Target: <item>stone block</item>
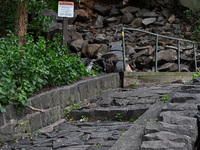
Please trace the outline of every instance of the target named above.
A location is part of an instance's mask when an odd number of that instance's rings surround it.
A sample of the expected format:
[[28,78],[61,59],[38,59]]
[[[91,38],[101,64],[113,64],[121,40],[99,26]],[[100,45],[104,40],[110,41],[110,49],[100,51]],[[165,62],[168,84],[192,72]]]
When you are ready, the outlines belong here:
[[80,103],[83,99],[81,99],[80,92],[78,86],[78,84],[73,84],[75,85],[70,86],[70,93],[69,104],[72,105],[72,104],[76,104]]
[[195,100],[197,98],[194,94],[186,93],[176,92],[173,97],[172,100],[173,103],[182,103],[187,102],[193,100]]
[[13,125],[11,123],[9,124],[5,125],[7,126],[0,127],[0,141],[4,142],[14,140],[14,136],[15,134],[13,129]]
[[72,110],[70,114],[70,118],[71,117],[75,120],[80,120],[82,118],[84,117],[82,116],[87,117],[91,117],[90,114],[90,110],[88,109],[84,109],[82,110]]
[[[37,95],[29,99],[29,102],[31,106],[38,109],[42,109],[42,104],[40,103],[41,99],[41,95],[39,95],[41,94]],[[42,93],[42,95],[43,95],[43,94]]]
[[186,125],[193,126],[193,127],[197,126],[197,122],[196,118],[193,118],[185,116],[178,116],[178,115],[176,116],[168,114],[160,113],[159,117],[161,117],[163,122],[169,123],[171,124],[182,125]]
[[160,141],[143,141],[141,146],[140,150],[188,150],[185,143],[177,142],[168,141],[164,141],[158,140]]
[[42,114],[38,112],[37,112],[33,114],[29,117],[29,122],[31,130],[32,133],[40,129],[41,127],[42,129],[42,121],[41,120]]
[[132,106],[134,107],[128,107],[127,118],[128,120],[133,119],[137,120],[135,119],[137,119],[150,108],[142,106],[135,108],[137,107]]
[[39,95],[39,100],[41,105],[43,109],[48,109],[52,107],[53,107],[52,99],[52,95],[50,94],[54,91],[48,91],[44,93]]
[[49,111],[45,111],[45,112],[41,114],[42,127],[46,127],[46,126],[50,125],[50,118]]
[[110,109],[108,108],[99,108],[95,109],[93,114],[91,114],[91,117],[95,120],[105,120],[109,119]]
[[3,113],[0,113],[0,126],[4,125],[5,122],[4,121]]
[[49,124],[52,124],[61,119],[60,111],[61,112],[60,106],[56,106],[56,107],[49,109],[49,116],[50,120],[49,118]]
[[158,132],[161,131],[166,131],[181,135],[186,135],[192,138],[193,141],[195,141],[198,135],[198,131],[197,126],[183,125],[176,125],[168,123],[162,122],[158,121],[160,122],[148,122],[145,129],[145,134]]
[[128,108],[126,107],[118,107],[120,108],[111,107],[110,110],[109,118],[112,120],[118,120],[119,121],[127,119],[126,117],[127,115]]
[[31,132],[31,128],[29,122],[30,121],[23,119],[25,120],[22,120],[18,121],[14,127],[12,128],[14,128],[14,132],[17,133],[30,133]]
[[68,139],[60,138],[53,141],[53,149],[56,149],[66,147],[78,145],[84,145],[84,142],[82,140],[78,139]]
[[161,132],[157,132],[144,135],[144,140],[147,141],[155,141],[159,140],[164,141],[170,141],[184,143],[186,144],[188,150],[191,150],[192,148],[192,141],[190,137],[186,135],[181,135],[165,131],[159,131]]
[[60,103],[61,96],[60,98],[61,93],[61,89],[59,88],[57,89],[53,89],[55,90],[51,91],[51,95],[52,101],[51,100],[52,106],[51,108],[54,107],[62,105]]
[[163,107],[161,111],[181,111],[192,110],[196,110],[197,108],[197,104],[193,103],[168,103],[167,105]]
[[56,99],[60,101],[60,106],[61,108],[65,108],[65,107],[70,105],[70,99],[69,101],[70,97],[70,91],[69,87],[65,87],[61,89],[60,90],[60,99]]
[[86,83],[81,83],[79,84],[78,85],[78,89],[77,93],[79,90],[80,95],[80,99],[83,100],[88,98],[87,94],[88,96],[88,91],[91,89],[88,89],[88,87]]

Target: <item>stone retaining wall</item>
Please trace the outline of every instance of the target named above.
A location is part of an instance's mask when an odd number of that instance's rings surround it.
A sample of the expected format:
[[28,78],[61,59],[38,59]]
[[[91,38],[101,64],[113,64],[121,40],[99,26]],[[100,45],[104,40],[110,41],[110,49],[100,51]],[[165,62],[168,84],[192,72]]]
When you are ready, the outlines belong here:
[[87,103],[89,99],[98,96],[102,92],[111,90],[120,87],[120,78],[118,73],[114,73],[112,74],[108,74],[97,77],[84,80],[80,81],[68,86],[64,86],[39,94],[33,97],[29,98],[30,105],[35,108],[44,110],[44,112],[38,111],[34,111],[28,107],[21,110],[17,110],[12,104],[6,108],[6,113],[0,113],[0,141],[4,142],[31,135],[32,133],[36,132],[40,129],[54,123],[59,120],[65,117],[65,108],[73,104],[77,104],[82,105]]

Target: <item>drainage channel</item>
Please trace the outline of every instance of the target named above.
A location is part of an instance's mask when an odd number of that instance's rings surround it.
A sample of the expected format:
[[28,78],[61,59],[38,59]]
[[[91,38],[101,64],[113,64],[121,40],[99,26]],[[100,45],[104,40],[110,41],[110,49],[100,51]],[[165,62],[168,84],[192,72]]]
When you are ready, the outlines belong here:
[[100,96],[90,100],[90,103],[83,107],[79,108],[75,105],[69,108],[66,112],[69,121],[65,121],[56,126],[54,126],[50,132],[45,132],[45,130],[37,133],[37,136],[24,139],[12,143],[6,144],[0,148],[2,150],[9,150],[13,149],[24,150],[28,149],[31,150],[94,150],[106,150],[111,149],[126,135],[138,120],[142,119],[147,123],[153,120],[145,119],[143,116],[155,103],[160,102],[164,105],[167,100],[167,95],[172,91],[178,88],[181,84],[171,84],[169,85],[162,85],[147,87],[143,87],[132,89],[119,89],[104,93],[103,92]]

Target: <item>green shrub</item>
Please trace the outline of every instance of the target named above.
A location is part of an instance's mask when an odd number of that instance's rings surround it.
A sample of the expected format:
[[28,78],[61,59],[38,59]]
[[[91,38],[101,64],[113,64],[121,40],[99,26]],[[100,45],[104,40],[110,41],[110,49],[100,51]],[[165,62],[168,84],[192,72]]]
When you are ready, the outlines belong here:
[[19,44],[20,38],[10,32],[6,37],[0,39],[0,112],[5,111],[4,107],[9,104],[24,106],[28,105],[27,97],[45,87],[49,87],[65,85],[71,83],[79,78],[92,75],[86,71],[86,67],[83,65],[78,56],[74,56],[69,54],[69,50],[67,46],[62,46],[60,40],[61,42],[63,37],[59,36],[51,41],[47,40],[43,37],[38,38],[37,42],[34,42],[33,36],[25,36],[23,40],[25,41],[25,45],[22,48]]

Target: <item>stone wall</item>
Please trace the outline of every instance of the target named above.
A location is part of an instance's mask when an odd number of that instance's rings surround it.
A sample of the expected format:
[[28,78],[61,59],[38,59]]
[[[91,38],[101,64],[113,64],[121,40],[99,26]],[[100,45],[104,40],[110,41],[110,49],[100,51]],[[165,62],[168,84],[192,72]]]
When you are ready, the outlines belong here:
[[[17,109],[12,105],[8,106],[6,109],[6,113],[0,113],[0,141],[9,141],[20,138],[28,136],[38,131],[38,130],[56,122],[65,117],[66,106],[67,107],[73,104],[77,104],[82,105],[87,104],[88,100],[99,95],[102,91],[108,91],[120,87],[120,78],[118,73],[111,73],[113,74],[108,74],[88,79],[82,80],[71,85],[60,87],[34,96],[29,98],[30,106],[39,109],[35,111],[29,107],[27,107],[21,110]],[[43,112],[39,110],[45,110]]]

